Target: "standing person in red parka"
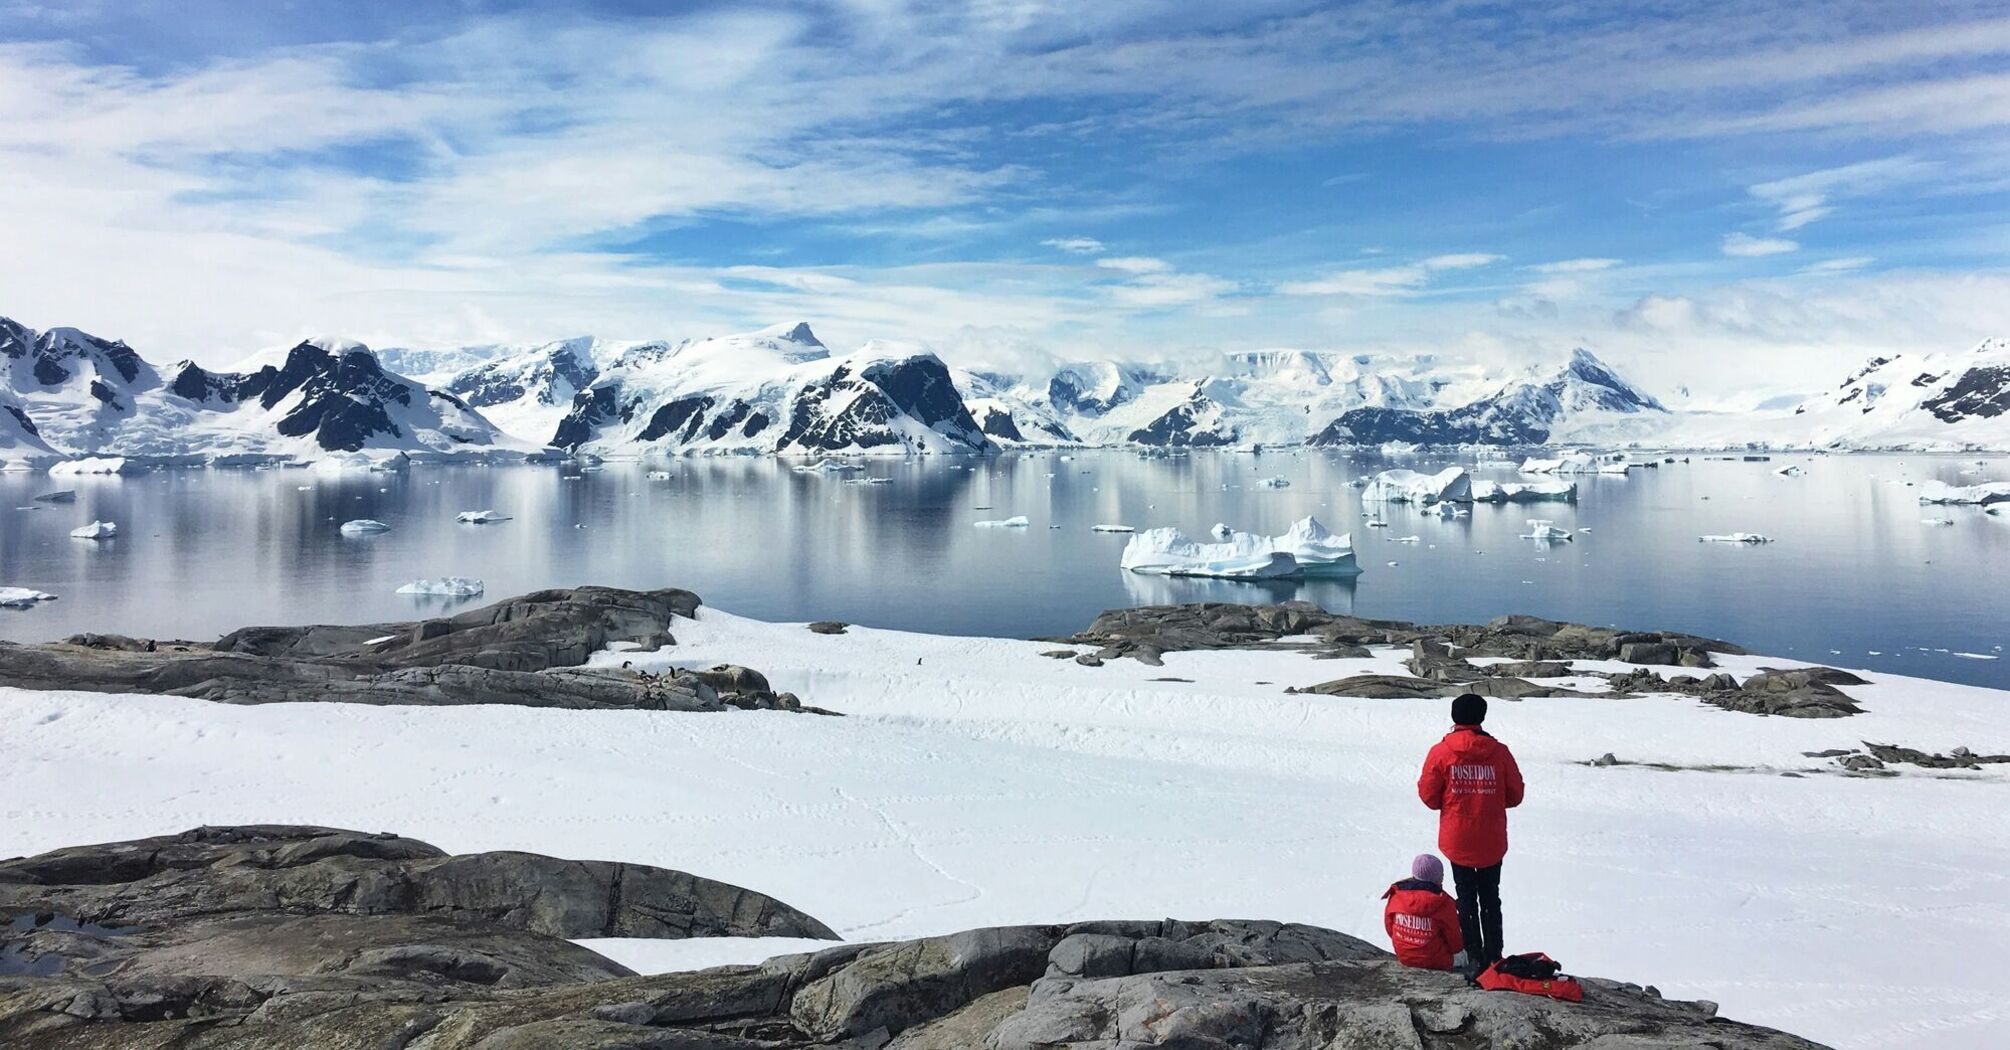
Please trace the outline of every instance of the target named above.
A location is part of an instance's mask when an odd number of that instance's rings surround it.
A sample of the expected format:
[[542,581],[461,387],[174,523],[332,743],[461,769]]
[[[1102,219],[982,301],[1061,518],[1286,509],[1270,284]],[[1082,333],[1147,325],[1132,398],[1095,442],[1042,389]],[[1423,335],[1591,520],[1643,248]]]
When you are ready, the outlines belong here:
[[1413,859],[1411,878],[1395,882],[1385,894],[1385,926],[1399,962],[1406,966],[1439,970],[1451,970],[1464,947],[1460,921],[1455,902],[1443,891],[1444,868],[1436,855],[1424,854]]
[[1509,749],[1481,728],[1488,707],[1483,697],[1467,692],[1454,700],[1450,709],[1455,726],[1428,754],[1417,786],[1424,805],[1440,813],[1439,847],[1452,866],[1457,895],[1457,909],[1468,958],[1481,967],[1503,957],[1502,924],[1499,890],[1502,862],[1508,846],[1506,810],[1522,803],[1525,782]]

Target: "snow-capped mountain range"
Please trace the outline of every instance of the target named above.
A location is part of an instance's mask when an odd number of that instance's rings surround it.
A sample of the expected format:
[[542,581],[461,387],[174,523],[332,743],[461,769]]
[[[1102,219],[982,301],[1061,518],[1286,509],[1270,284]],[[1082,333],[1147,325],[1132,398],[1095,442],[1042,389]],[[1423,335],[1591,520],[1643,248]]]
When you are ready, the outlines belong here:
[[803,322],[702,340],[615,343],[584,337],[540,344],[373,351],[345,340],[312,340],[258,355],[235,371],[213,371],[186,361],[156,367],[128,345],[65,327],[39,332],[0,318],[0,467],[31,468],[75,456],[118,456],[163,462],[241,462],[357,455],[439,458],[720,453],[978,453],[1029,446],[1122,445],[1193,448],[1309,444],[1322,447],[1614,445],[1959,449],[2010,449],[2010,341],[1993,340],[1965,353],[1875,359],[1827,394],[1778,411],[1732,413],[1673,410],[1583,348],[1555,366],[1506,371],[1439,359],[1281,350],[1225,354],[1210,367],[1083,362],[1021,376],[954,368],[922,346],[882,341],[835,353]]

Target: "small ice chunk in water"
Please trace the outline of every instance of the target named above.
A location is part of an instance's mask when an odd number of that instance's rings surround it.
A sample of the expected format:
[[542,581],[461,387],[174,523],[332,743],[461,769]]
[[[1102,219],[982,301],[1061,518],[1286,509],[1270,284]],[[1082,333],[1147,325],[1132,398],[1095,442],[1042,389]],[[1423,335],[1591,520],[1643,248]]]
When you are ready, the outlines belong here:
[[469,578],[448,576],[435,579],[416,579],[396,589],[396,594],[461,597],[480,596],[484,590],[483,580]]
[[487,524],[508,521],[512,518],[491,509],[478,511],[464,511],[459,513],[456,520],[460,523],[473,524]]
[[112,538],[117,535],[118,527],[114,521],[93,521],[92,523],[72,530],[69,534],[73,537],[85,539],[99,539]]
[[26,588],[6,586],[0,588],[0,608],[30,608],[41,602],[54,600],[58,597],[54,594]]
[[1531,532],[1521,537],[1546,542],[1569,542],[1574,540],[1574,536],[1568,529],[1558,528],[1548,519],[1526,519]]
[[390,526],[384,522],[373,519],[355,519],[341,523],[340,532],[345,535],[360,535],[386,532],[390,530]]
[[1030,525],[1029,519],[1023,515],[1004,519],[994,520],[981,520],[973,523],[976,527],[989,528],[1024,528]]

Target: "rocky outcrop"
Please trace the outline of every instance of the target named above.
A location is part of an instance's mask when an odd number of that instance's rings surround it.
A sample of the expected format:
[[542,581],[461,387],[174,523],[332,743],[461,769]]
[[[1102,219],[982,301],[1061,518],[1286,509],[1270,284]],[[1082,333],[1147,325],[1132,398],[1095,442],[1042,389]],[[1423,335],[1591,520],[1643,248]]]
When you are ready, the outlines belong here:
[[[1288,691],[1376,699],[1445,698],[1468,692],[1503,699],[1555,697],[1629,697],[1647,693],[1683,693],[1729,711],[1816,719],[1860,714],[1862,707],[1837,686],[1868,684],[1852,673],[1830,668],[1766,669],[1741,681],[1728,674],[1663,676],[1649,667],[1712,668],[1711,653],[1744,653],[1732,643],[1675,632],[1646,632],[1587,626],[1518,615],[1502,616],[1482,625],[1422,625],[1333,614],[1307,602],[1289,602],[1268,607],[1213,603],[1111,610],[1100,615],[1086,631],[1060,641],[1100,647],[1076,658],[1098,664],[1126,656],[1157,667],[1166,651],[1240,648],[1290,649],[1329,659],[1366,657],[1370,646],[1410,648],[1406,665],[1414,677],[1365,673]],[[1570,660],[1616,661],[1644,666],[1631,672],[1576,671]],[[1606,679],[1606,689],[1593,691],[1535,680],[1569,677]],[[1476,665],[1469,657],[1507,658]]]
[[24,645],[0,642],[0,686],[174,695],[231,703],[332,702],[425,706],[494,703],[557,708],[715,711],[730,708],[807,710],[793,694],[772,692],[764,677],[744,669],[650,673],[619,666],[583,666],[593,654],[617,643],[652,651],[673,643],[674,620],[692,617],[701,601],[683,590],[633,591],[598,586],[534,592],[448,617],[401,623],[243,628],[209,644],[134,639],[107,635],[78,635],[59,643]]
[[1804,1039],[1717,1018],[1713,1004],[1666,1001],[1650,989],[1590,978],[1583,1004],[1477,991],[1455,974],[1406,969],[1373,945],[1329,930],[1279,922],[1163,920],[992,928],[891,944],[848,944],[749,966],[649,977],[595,974],[592,953],[545,937],[547,969],[514,982],[446,937],[438,945],[374,947],[340,955],[341,969],[287,977],[222,975],[186,958],[180,972],[0,976],[0,1042],[59,1050],[377,1048],[460,1050],[566,1047],[575,1050],[783,1050],[817,1047],[885,1050],[1112,1050],[1159,1047],[1199,1050],[1310,1050],[1337,1047],[1696,1047],[1819,1050]]

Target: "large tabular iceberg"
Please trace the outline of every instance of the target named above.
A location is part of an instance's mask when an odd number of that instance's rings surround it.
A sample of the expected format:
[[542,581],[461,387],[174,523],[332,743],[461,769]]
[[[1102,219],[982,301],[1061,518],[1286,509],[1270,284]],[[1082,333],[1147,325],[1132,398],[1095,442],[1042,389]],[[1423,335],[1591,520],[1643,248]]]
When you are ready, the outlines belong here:
[[1267,537],[1217,526],[1216,537],[1223,537],[1219,543],[1195,542],[1175,528],[1159,528],[1138,533],[1126,546],[1121,565],[1138,573],[1235,579],[1273,579],[1306,576],[1352,576],[1360,573],[1350,536],[1332,534],[1316,518],[1308,517],[1295,522],[1283,535]]
[[1531,458],[1524,461],[1520,468],[1523,473],[1552,474],[1629,473],[1630,465],[1621,454],[1597,455],[1581,452],[1571,452],[1554,459],[1543,459]]
[[1474,499],[1471,478],[1463,468],[1451,467],[1434,474],[1428,475],[1405,469],[1383,471],[1368,481],[1362,492],[1362,501],[1428,504],[1440,502],[1469,503]]
[[1522,503],[1544,501],[1574,502],[1577,497],[1577,485],[1573,482],[1542,480],[1520,483],[1498,483],[1490,481],[1476,481],[1471,484],[1472,500],[1477,503]]
[[1954,486],[1938,480],[1928,480],[1920,485],[1918,500],[1921,504],[1940,504],[1985,505],[2010,502],[2010,482],[1999,482],[1965,486]]

